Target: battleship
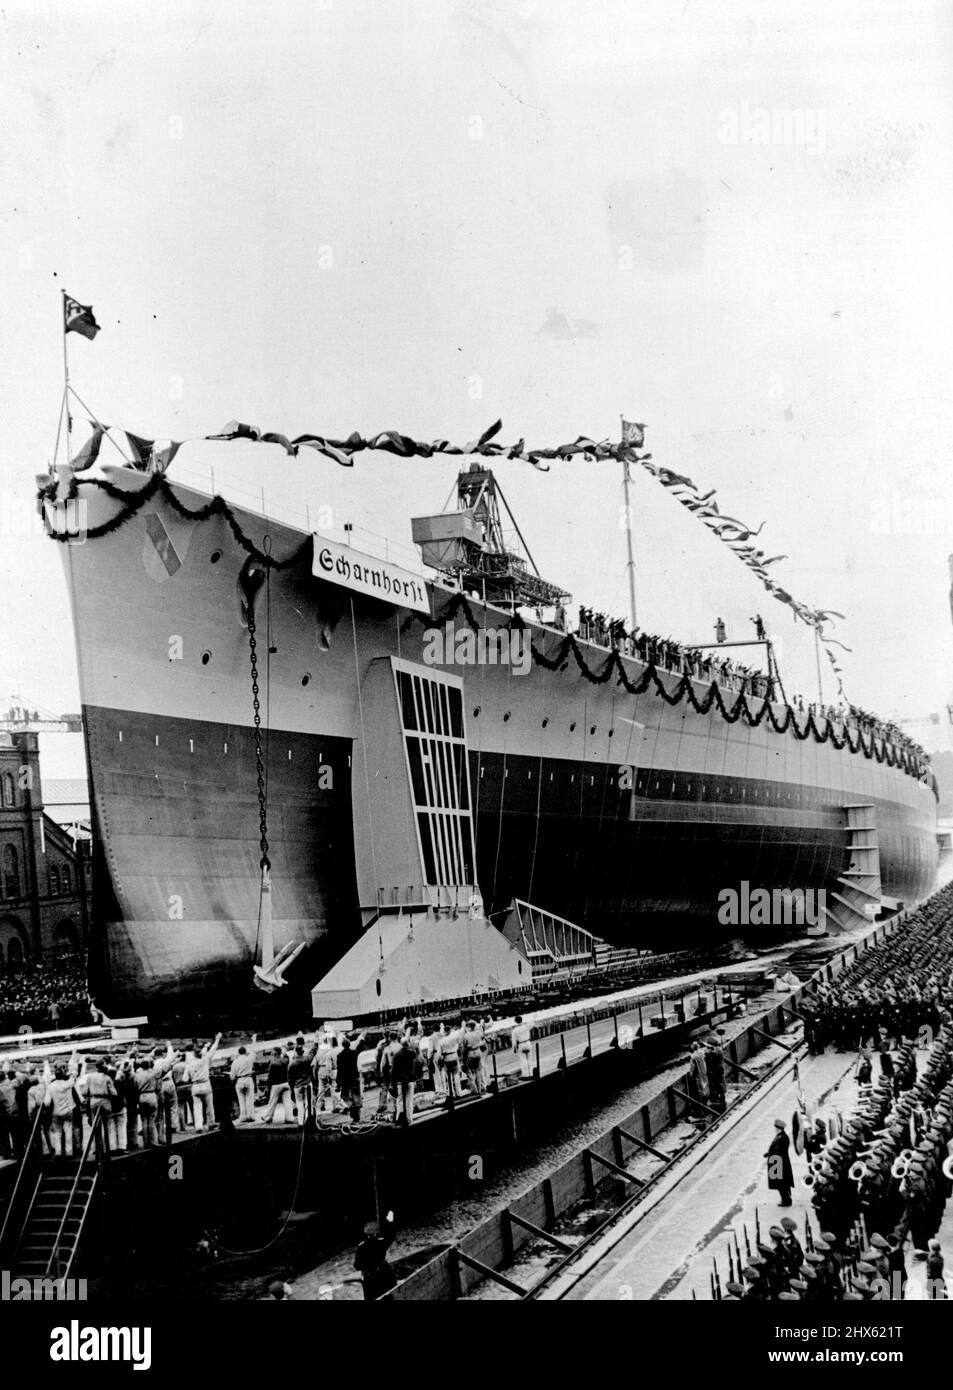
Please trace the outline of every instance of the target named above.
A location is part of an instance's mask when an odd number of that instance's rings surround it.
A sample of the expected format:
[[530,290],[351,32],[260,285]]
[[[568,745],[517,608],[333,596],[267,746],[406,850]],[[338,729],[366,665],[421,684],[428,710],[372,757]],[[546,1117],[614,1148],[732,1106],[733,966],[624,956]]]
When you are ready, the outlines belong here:
[[348,1017],[524,988],[545,973],[716,939],[719,893],[727,884],[827,893],[820,933],[868,920],[885,903],[915,904],[934,887],[938,797],[928,763],[880,734],[793,709],[773,683],[747,698],[712,676],[676,670],[602,634],[568,631],[568,593],[539,576],[485,458],[464,459],[450,509],[410,521],[421,564],[405,566],[339,538],[232,505],[153,467],[60,464],[40,492],[48,532],[63,541],[81,502],[84,544],[62,544],[75,632],[96,849],[90,989],[113,1015],[244,1007],[256,991],[311,992],[316,1017]]

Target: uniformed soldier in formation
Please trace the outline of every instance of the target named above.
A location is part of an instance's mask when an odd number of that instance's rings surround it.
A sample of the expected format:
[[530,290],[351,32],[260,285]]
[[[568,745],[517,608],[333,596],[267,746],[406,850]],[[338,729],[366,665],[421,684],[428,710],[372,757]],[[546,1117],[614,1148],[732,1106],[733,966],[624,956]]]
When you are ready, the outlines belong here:
[[[862,1094],[839,1134],[831,1137],[817,1118],[804,1134],[819,1235],[806,1228],[803,1248],[793,1218],[784,1215],[752,1254],[732,1298],[816,1302],[902,1299],[907,1282],[905,1247],[908,1238],[919,1258],[929,1258],[953,1185],[942,1169],[953,1154],[953,883],[910,916],[903,933],[866,952],[831,985],[823,984],[803,1007],[806,1042],[816,1055],[831,1043],[844,1050],[876,1049],[880,1054],[880,1075],[874,1080],[867,1053],[860,1051]],[[787,1139],[779,1123],[778,1150]],[[782,1197],[791,1190],[783,1174]]]

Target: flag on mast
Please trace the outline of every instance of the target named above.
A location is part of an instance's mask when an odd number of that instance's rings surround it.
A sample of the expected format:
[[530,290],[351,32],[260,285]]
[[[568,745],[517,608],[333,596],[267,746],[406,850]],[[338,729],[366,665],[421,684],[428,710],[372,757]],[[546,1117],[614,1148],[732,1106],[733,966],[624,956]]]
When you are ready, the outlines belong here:
[[100,330],[100,326],[96,323],[92,307],[83,305],[68,295],[64,293],[63,301],[64,305],[64,332],[68,333],[72,331],[79,333],[87,339],[92,340]]
[[640,448],[644,443],[644,424],[627,421],[622,417],[622,444],[636,448]]

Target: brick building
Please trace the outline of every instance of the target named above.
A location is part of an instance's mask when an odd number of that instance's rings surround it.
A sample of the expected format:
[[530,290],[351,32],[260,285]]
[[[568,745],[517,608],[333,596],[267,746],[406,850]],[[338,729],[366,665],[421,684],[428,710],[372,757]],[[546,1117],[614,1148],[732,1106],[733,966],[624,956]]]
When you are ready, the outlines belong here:
[[32,732],[0,733],[0,972],[19,971],[26,962],[52,963],[64,950],[77,951],[87,946],[89,925],[90,843],[87,833],[76,827],[76,838],[44,810],[37,734]]

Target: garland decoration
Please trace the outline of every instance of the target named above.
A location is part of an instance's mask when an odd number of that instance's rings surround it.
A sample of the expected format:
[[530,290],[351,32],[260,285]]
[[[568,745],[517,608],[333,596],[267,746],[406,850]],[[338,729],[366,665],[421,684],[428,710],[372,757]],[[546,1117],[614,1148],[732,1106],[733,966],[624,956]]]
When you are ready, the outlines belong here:
[[[354,433],[343,441],[330,441],[318,436],[300,436],[293,441],[234,422],[209,439],[247,438],[281,445],[293,455],[299,447],[310,447],[350,467],[353,453],[376,448],[404,456],[484,454],[525,460],[545,470],[545,460],[583,455],[587,459],[613,458],[642,465],[725,541],[761,579],[767,589],[817,632],[841,689],[839,668],[823,624],[842,615],[831,610],[812,610],[796,601],[767,575],[767,567],[786,556],[769,557],[744,543],[757,534],[738,520],[720,514],[712,490],[702,498],[691,479],[652,464],[650,454],[639,455],[645,428],[623,420],[622,443],[596,442],[584,437],[553,449],[525,451],[523,439],[509,448],[492,442],[502,425],[499,420],[478,439],[464,446],[453,446],[443,439],[424,444],[392,431],[366,438]],[[879,748],[872,732],[867,742],[860,727],[854,740],[847,722],[840,736],[828,715],[818,723],[812,711],[801,727],[789,704],[780,722],[767,695],[754,711],[742,690],[729,706],[716,679],[701,700],[696,695],[691,677],[683,672],[673,691],[668,690],[654,661],[647,664],[637,682],[630,679],[617,648],[612,650],[598,671],[590,666],[576,636],[567,633],[549,654],[530,644],[534,661],[548,670],[567,670],[571,659],[589,684],[604,685],[614,678],[630,695],[642,695],[651,686],[670,707],[686,701],[697,714],[706,715],[714,708],[731,725],[741,719],[753,729],[766,721],[778,735],[791,731],[800,742],[809,738],[896,767],[921,780],[929,770],[908,751],[898,751],[884,738]],[[139,471],[151,473],[141,489],[132,494],[101,477],[85,476],[85,470],[95,461],[105,428],[95,422],[96,433],[78,472],[73,471],[64,498],[58,498],[59,483],[55,477],[39,486],[37,498],[47,535],[65,544],[73,538],[53,526],[45,504],[76,499],[80,485],[97,488],[122,506],[111,520],[86,530],[85,539],[97,539],[116,532],[155,497],[161,497],[180,516],[195,523],[222,516],[239,546],[266,568],[277,572],[298,565],[314,547],[310,534],[295,552],[281,560],[261,549],[243,530],[229,504],[219,494],[199,508],[189,508],[179,498],[166,477],[165,466],[184,441],[167,441],[161,450],[151,441],[127,435],[135,444]],[[444,610],[444,621],[461,611],[473,631],[479,630],[466,596],[458,593]],[[405,631],[413,621],[427,622],[423,615],[412,612],[403,625]],[[508,627],[525,629],[525,622],[514,613]]]
[[[303,434],[293,438],[232,419],[217,433],[185,440],[151,440],[125,431],[135,470],[163,474],[185,442],[243,440],[275,445],[294,458],[306,447],[344,466],[352,467],[355,454],[368,450],[383,451],[402,458],[476,455],[520,460],[549,472],[549,461],[581,456],[587,461],[621,460],[627,473],[631,464],[639,464],[710,530],[754,573],[771,596],[790,608],[795,617],[814,629],[828,659],[841,699],[845,699],[841,670],[824,627],[832,620],[845,616],[833,610],[813,609],[794,597],[768,573],[770,567],[789,557],[782,555],[769,556],[751,543],[761,532],[764,523],[753,529],[738,518],[721,513],[714,488],[702,494],[692,478],[653,463],[651,453],[638,453],[644,444],[645,425],[622,419],[619,443],[579,436],[572,443],[527,450],[524,438],[509,446],[496,442],[503,423],[498,419],[476,439],[459,446],[444,439],[421,441],[391,429],[367,437],[355,431],[342,440],[313,434]],[[93,437],[73,461],[74,470],[85,470],[95,463],[107,426],[92,418]]]
[[[904,771],[920,780],[928,770],[908,751],[895,749],[886,739],[879,746],[873,734],[867,740],[859,727],[855,738],[846,722],[843,735],[838,734],[833,721],[828,716],[818,721],[812,711],[800,725],[792,706],[785,705],[783,718],[778,719],[769,698],[764,697],[754,710],[743,691],[729,705],[716,679],[710,683],[707,693],[700,698],[696,695],[692,678],[684,672],[673,690],[669,690],[654,662],[647,663],[637,681],[630,678],[618,649],[613,649],[598,669],[590,666],[582,646],[573,634],[565,634],[549,654],[531,643],[533,662],[551,671],[566,671],[570,657],[585,680],[594,685],[605,685],[613,678],[631,695],[642,695],[652,688],[670,706],[675,707],[685,700],[695,713],[705,716],[714,708],[727,723],[733,724],[741,720],[753,729],[765,722],[779,735],[791,731],[797,740],[804,741],[811,737],[819,744],[830,743],[838,752],[846,748],[851,752]],[[439,623],[452,621],[460,614],[474,633],[481,630],[466,595],[456,594],[448,602],[440,614]],[[415,621],[424,624],[438,621],[414,612],[409,615],[401,628],[405,632]],[[509,628],[526,627],[521,619],[507,624]]]
[[[713,488],[703,494],[689,476],[654,464],[650,453],[638,453],[645,443],[645,425],[622,418],[621,442],[597,441],[585,435],[551,449],[528,449],[523,438],[509,446],[496,441],[504,421],[497,420],[477,438],[458,446],[444,439],[414,439],[395,430],[384,430],[372,436],[353,431],[346,439],[331,439],[315,434],[290,436],[231,419],[217,434],[195,436],[191,439],[147,439],[124,430],[132,456],[132,467],[144,473],[164,473],[184,442],[241,440],[276,445],[292,458],[308,448],[346,468],[354,467],[354,455],[373,448],[406,459],[417,457],[480,455],[484,457],[522,460],[547,474],[550,460],[581,456],[587,461],[620,460],[628,474],[629,464],[638,463],[731,550],[762,583],[772,597],[792,609],[793,616],[814,629],[828,659],[841,700],[846,699],[841,670],[824,627],[833,619],[843,619],[834,609],[813,609],[792,596],[767,571],[789,556],[768,555],[751,543],[763,529],[765,523],[753,528],[737,518],[720,512]],[[95,462],[108,427],[93,419],[93,437],[74,461],[74,470],[85,470]]]
[[[221,495],[216,495],[205,505],[194,509],[187,507],[177,496],[164,474],[155,473],[138,493],[132,495],[101,478],[71,478],[64,501],[76,499],[80,480],[85,487],[94,487],[123,504],[123,510],[110,520],[85,531],[85,539],[96,539],[116,532],[154,497],[160,496],[184,519],[195,522],[205,521],[217,515],[224,518],[238,544],[264,567],[276,571],[287,569],[297,564],[313,546],[313,538],[309,535],[297,550],[282,561],[262,550],[242,529],[231,507]],[[51,526],[43,504],[56,500],[56,480],[39,487],[38,497],[46,531],[50,538],[68,544],[73,538]]]
[[[477,455],[521,460],[542,471],[549,471],[549,461],[581,456],[587,461],[617,460],[623,462],[627,475],[630,465],[637,462],[739,557],[773,598],[791,608],[793,615],[814,629],[825,650],[841,699],[845,699],[842,671],[830,647],[824,625],[844,615],[832,610],[814,609],[796,599],[768,573],[769,567],[789,557],[782,555],[769,556],[750,543],[762,532],[764,522],[756,528],[720,511],[714,488],[703,494],[690,477],[653,463],[651,453],[638,453],[644,444],[645,425],[622,418],[620,442],[597,441],[585,436],[551,448],[526,449],[524,438],[509,446],[496,442],[503,423],[498,419],[476,439],[459,446],[444,439],[421,441],[391,429],[367,437],[355,431],[344,439],[333,439],[315,434],[303,434],[293,438],[232,419],[218,433],[181,440],[152,440],[124,431],[132,456],[131,467],[144,472],[164,474],[184,442],[242,440],[277,445],[293,458],[307,447],[343,466],[352,467],[354,455],[367,450],[383,451],[399,457],[420,457]],[[85,470],[95,463],[108,427],[92,417],[93,437],[73,461],[74,470]]]

